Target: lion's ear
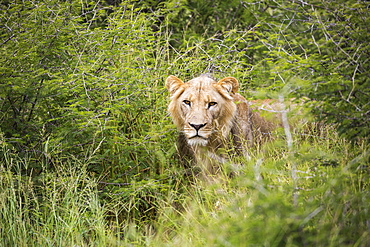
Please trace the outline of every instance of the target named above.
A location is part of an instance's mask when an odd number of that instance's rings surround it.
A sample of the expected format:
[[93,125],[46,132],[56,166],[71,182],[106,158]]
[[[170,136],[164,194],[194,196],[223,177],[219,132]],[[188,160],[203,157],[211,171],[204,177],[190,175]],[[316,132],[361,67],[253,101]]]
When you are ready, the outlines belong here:
[[166,79],[166,87],[167,89],[170,93],[172,95],[185,83],[180,79],[175,76],[171,75]]
[[228,92],[231,93],[235,93],[237,92],[239,88],[239,84],[236,78],[232,77],[227,77],[220,80],[219,80],[217,84],[221,86],[223,88]]

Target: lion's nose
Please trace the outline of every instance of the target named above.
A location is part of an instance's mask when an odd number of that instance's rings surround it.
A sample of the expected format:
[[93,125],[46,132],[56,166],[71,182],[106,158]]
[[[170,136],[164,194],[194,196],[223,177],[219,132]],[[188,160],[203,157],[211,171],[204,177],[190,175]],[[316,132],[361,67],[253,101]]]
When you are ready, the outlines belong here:
[[193,124],[189,123],[189,125],[193,127],[194,129],[198,131],[198,130],[202,128],[207,124]]

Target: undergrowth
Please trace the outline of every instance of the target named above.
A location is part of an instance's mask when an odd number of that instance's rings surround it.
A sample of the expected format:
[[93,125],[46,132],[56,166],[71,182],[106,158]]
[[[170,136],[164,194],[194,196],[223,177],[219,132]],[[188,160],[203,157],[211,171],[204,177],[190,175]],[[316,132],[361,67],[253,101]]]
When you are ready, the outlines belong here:
[[[324,0],[315,4],[280,1],[256,2],[234,1],[229,5],[222,1],[162,1],[157,4],[144,1],[95,1],[39,1],[5,2],[0,4],[1,18],[5,28],[1,29],[0,138],[0,246],[370,246],[370,218],[368,121],[367,74],[367,24],[363,15],[348,15],[348,11],[367,13],[361,1],[351,1],[351,7],[339,2],[335,12]],[[240,81],[240,93],[247,98],[299,99],[309,95],[307,111],[314,110],[315,114],[305,115],[306,110],[290,111],[287,117],[301,125],[276,131],[276,138],[268,143],[250,148],[250,158],[232,157],[230,162],[240,165],[233,176],[226,176],[218,183],[207,185],[191,177],[179,161],[175,144],[177,132],[166,110],[169,98],[163,82],[171,73],[186,81],[203,73],[210,73],[216,78],[234,76]],[[206,16],[228,16],[234,16],[218,24],[217,18],[202,18]],[[200,24],[193,16],[202,16]],[[325,116],[332,123],[325,123]]]
[[[57,168],[44,171],[42,176],[28,175],[22,174],[22,168],[30,162],[26,157],[22,158],[12,155],[11,148],[3,142],[1,150],[5,156],[1,167],[0,222],[1,246],[124,246],[128,245],[149,246],[330,246],[366,246],[370,243],[369,226],[369,173],[366,158],[358,154],[367,153],[366,145],[354,145],[337,136],[331,126],[319,130],[327,134],[312,136],[295,134],[294,149],[289,151],[279,140],[259,148],[249,160],[243,160],[237,175],[217,184],[207,185],[192,180],[185,176],[180,167],[170,169],[162,179],[148,179],[142,182],[122,183],[109,183],[97,178],[92,178],[87,169],[88,165],[72,158],[59,163]],[[108,189],[112,185],[114,190]]]

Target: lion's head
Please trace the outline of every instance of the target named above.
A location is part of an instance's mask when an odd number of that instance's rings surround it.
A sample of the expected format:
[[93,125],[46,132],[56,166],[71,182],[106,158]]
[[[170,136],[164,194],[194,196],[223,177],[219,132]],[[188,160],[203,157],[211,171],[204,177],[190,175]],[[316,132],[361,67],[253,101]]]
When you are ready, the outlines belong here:
[[207,146],[212,141],[221,137],[226,138],[232,126],[232,122],[237,110],[236,104],[233,101],[233,96],[237,91],[239,86],[237,80],[232,77],[227,77],[217,82],[206,76],[201,76],[184,83],[183,81],[176,77],[171,75],[166,79],[166,86],[171,95],[171,101],[168,108],[173,120],[179,131],[183,132],[189,146]]

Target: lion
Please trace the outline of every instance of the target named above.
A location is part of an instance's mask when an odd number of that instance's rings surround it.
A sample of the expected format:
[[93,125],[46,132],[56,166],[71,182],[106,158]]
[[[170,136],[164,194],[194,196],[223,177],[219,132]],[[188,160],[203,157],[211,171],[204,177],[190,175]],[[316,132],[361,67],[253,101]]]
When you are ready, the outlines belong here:
[[166,79],[166,87],[172,97],[168,107],[168,110],[179,132],[178,143],[178,151],[183,160],[190,158],[197,166],[201,168],[201,173],[207,176],[217,174],[220,170],[220,163],[226,163],[224,150],[234,150],[236,154],[248,156],[247,148],[252,146],[265,140],[270,138],[272,131],[276,128],[276,124],[272,121],[268,121],[250,107],[254,103],[249,102],[242,96],[238,93],[239,85],[238,80],[233,77],[227,77],[222,79],[217,82],[207,75],[202,75],[187,82],[184,82],[175,76],[171,75]]

